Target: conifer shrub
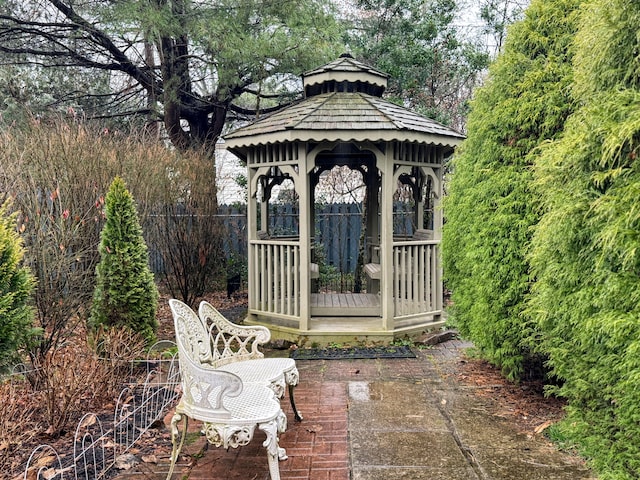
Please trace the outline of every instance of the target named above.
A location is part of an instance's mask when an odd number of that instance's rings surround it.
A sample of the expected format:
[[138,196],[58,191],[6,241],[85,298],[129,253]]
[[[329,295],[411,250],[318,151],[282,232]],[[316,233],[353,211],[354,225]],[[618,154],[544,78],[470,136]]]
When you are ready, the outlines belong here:
[[554,431],[554,435],[575,446],[590,460],[602,479],[640,479],[640,162],[640,72],[638,26],[640,22],[640,3],[621,0],[595,0],[585,8],[576,42],[574,91],[582,107],[568,120],[563,137],[544,147],[535,167],[536,186],[543,195],[544,212],[532,240],[531,264],[536,281],[532,290],[530,311],[540,333],[538,345],[548,356],[552,373],[562,381],[553,391],[568,400],[567,417]]
[[108,328],[118,326],[126,327],[143,336],[149,345],[154,341],[157,328],[156,315],[159,295],[148,262],[148,250],[143,237],[134,200],[120,177],[116,177],[111,184],[105,200],[105,224],[101,232],[99,250],[100,260],[96,268],[96,282],[89,324],[94,328],[104,326]]
[[9,214],[9,205],[6,201],[0,208],[0,372],[4,371],[20,361],[19,352],[36,333],[32,325],[33,315],[33,310],[30,304],[30,298],[34,285],[34,280],[28,269],[23,264],[24,250],[16,228],[16,215]]
[[539,218],[540,194],[532,189],[532,152],[543,142],[557,136],[574,107],[570,94],[572,52],[570,46],[577,27],[577,9],[581,0],[533,0],[522,21],[512,26],[503,52],[490,68],[486,84],[476,91],[467,124],[468,136],[451,163],[452,172],[444,204],[445,222],[442,246],[445,281],[452,294],[451,317],[463,336],[471,339],[484,357],[499,367],[508,378],[516,380],[524,374],[524,365],[537,357],[530,344],[536,332],[524,315],[530,284],[527,250],[533,229]]

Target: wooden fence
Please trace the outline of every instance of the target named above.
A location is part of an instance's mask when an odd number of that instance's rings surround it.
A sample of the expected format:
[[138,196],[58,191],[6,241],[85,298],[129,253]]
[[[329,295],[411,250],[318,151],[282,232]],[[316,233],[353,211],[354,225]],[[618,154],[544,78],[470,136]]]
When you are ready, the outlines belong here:
[[[334,266],[343,273],[351,273],[355,271],[362,228],[362,205],[355,203],[316,205],[316,220],[315,243],[321,245],[326,263]],[[246,205],[235,206],[223,205],[219,207],[219,216],[225,226],[224,248],[228,259],[234,257],[246,259],[248,254],[247,247],[247,226]],[[269,231],[284,236],[297,236],[299,231],[297,206],[293,204],[275,204],[270,206],[269,223]],[[394,220],[394,232],[409,236],[414,232],[409,212],[405,212],[404,204],[398,203],[395,209]],[[150,254],[151,270],[161,274],[163,267],[162,259],[158,249],[159,242],[150,233],[158,229],[149,228],[144,230]]]

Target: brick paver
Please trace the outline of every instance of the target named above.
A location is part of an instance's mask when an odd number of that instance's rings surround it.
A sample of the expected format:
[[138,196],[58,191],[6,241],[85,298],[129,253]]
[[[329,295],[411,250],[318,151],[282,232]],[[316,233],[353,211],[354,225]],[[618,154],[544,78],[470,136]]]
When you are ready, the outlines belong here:
[[[471,346],[466,342],[452,340],[420,352],[415,359],[319,360],[297,360],[301,383],[295,390],[297,407],[304,417],[303,422],[296,422],[287,398],[281,402],[288,419],[288,429],[280,436],[280,445],[287,450],[288,459],[279,463],[281,480],[439,480],[463,479],[484,480],[592,479],[587,470],[573,466],[570,459],[548,457],[549,447],[521,439],[508,427],[490,434],[491,444],[479,433],[502,422],[483,414],[481,402],[465,389],[458,390],[454,373],[462,349]],[[262,444],[265,435],[258,429],[250,445],[227,451],[207,445],[206,438],[197,435],[197,423],[191,437],[197,439],[185,447],[172,479],[189,480],[269,480],[266,452]],[[168,453],[155,464],[139,465],[137,473],[122,474],[117,480],[165,479],[169,461]],[[537,474],[528,463],[521,473],[521,451],[541,456],[536,464]],[[159,451],[170,452],[170,441],[165,434],[164,445],[157,445]],[[493,465],[498,454],[503,456],[500,466]],[[485,474],[486,469],[497,470],[495,474]]]
[[[280,472],[282,480],[350,480],[348,420],[348,383],[354,381],[395,380],[418,381],[435,374],[433,364],[426,359],[431,352],[419,354],[420,358],[413,359],[321,360],[297,360],[301,383],[295,390],[296,403],[304,418],[302,422],[295,422],[291,407],[286,399],[281,403],[289,421],[287,431],[280,437],[280,445],[287,450],[288,459],[280,463]],[[189,474],[189,480],[201,480],[214,478],[235,479],[257,479],[268,478],[267,458],[262,444],[263,434],[257,430],[251,445],[227,451],[211,447],[199,458],[195,459],[195,464]],[[177,471],[173,478],[182,478]]]

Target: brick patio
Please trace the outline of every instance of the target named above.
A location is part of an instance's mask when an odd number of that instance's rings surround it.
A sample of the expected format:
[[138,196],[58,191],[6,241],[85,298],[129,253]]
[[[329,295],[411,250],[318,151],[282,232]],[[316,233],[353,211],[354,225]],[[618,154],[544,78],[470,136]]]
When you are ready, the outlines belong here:
[[[288,428],[280,438],[280,445],[287,450],[288,459],[279,463],[282,480],[549,480],[594,479],[578,458],[559,452],[542,437],[523,436],[510,422],[492,415],[473,390],[458,384],[455,374],[462,350],[471,345],[455,339],[429,349],[418,351],[416,359],[316,360],[297,360],[301,383],[296,389],[296,403],[305,420],[296,423],[289,402],[284,398],[282,404],[288,419]],[[258,430],[249,446],[226,450],[209,446],[199,432],[199,425],[192,421],[190,439],[183,449],[172,480],[269,480],[266,452],[262,446],[264,434]],[[169,434],[164,432],[155,446],[158,462],[140,463],[134,471],[120,474],[118,480],[165,479],[167,474],[170,449]],[[164,421],[169,425],[171,412]]]

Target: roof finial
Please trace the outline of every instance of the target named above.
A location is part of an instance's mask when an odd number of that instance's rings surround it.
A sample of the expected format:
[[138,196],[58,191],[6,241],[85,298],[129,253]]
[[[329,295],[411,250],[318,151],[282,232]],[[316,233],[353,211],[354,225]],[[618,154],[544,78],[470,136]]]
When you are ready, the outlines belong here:
[[340,55],[340,58],[354,58],[350,53],[346,52]]

